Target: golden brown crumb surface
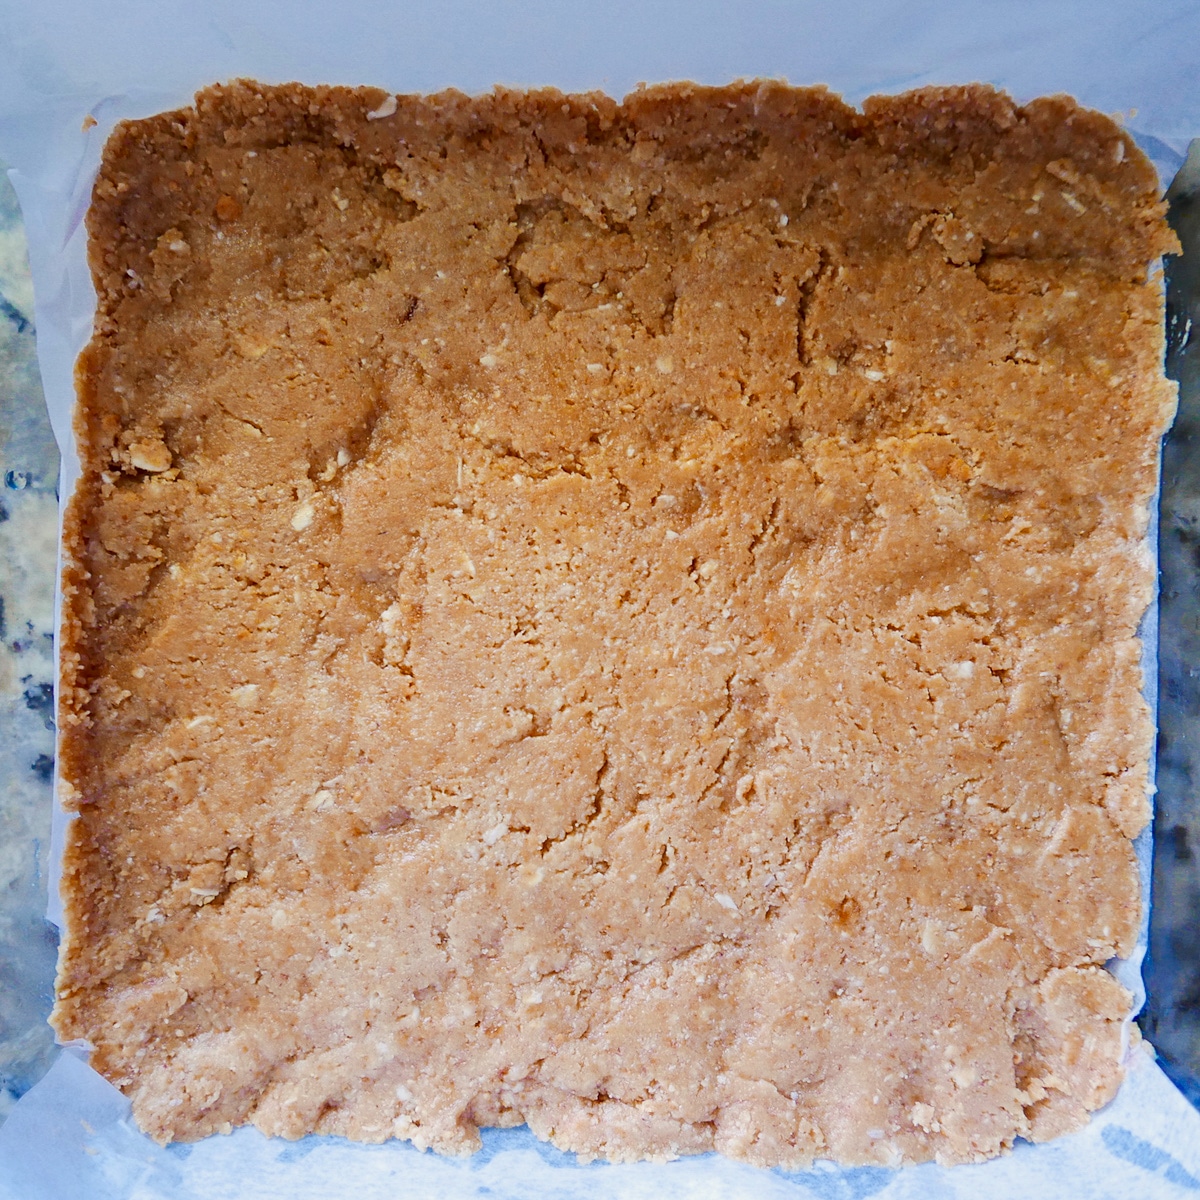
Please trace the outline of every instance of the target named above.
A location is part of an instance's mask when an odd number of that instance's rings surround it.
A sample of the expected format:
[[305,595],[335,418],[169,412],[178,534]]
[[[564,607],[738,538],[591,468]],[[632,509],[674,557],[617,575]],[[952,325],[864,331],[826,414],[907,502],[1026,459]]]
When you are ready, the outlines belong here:
[[67,921],[55,1020],[132,1099],[139,1124],[158,1139],[193,1138],[249,1120],[269,1134],[320,1132],[469,1152],[481,1126],[520,1123],[580,1155],[630,1159],[717,1150],[759,1165],[971,1160],[1076,1127],[1115,1091],[1127,995],[1101,965],[1134,944],[1140,901],[1130,839],[1145,824],[1149,734],[1135,631],[1151,590],[1145,511],[1174,394],[1161,376],[1161,295],[1147,268],[1170,245],[1150,166],[1115,124],[1060,97],[1020,107],[980,86],[871,99],[860,114],[825,92],[769,84],[651,87],[624,101],[547,92],[388,98],[379,91],[237,84],[201,92],[194,108],[122,125],[109,141],[88,222],[99,315],[79,370],[82,477],[66,521],[60,770],[75,819],[63,871]]

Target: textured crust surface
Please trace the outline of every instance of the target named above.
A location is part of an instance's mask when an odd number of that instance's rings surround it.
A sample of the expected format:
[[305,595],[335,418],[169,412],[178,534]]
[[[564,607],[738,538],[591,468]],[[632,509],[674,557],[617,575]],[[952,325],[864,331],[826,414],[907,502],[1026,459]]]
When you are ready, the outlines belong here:
[[1174,394],[1161,375],[1161,295],[1147,268],[1170,244],[1150,167],[1116,125],[1059,97],[1019,107],[986,88],[931,90],[849,108],[826,92],[765,85],[653,87],[625,100],[547,92],[389,99],[382,92],[237,84],[202,92],[194,108],[120,126],[108,144],[88,221],[100,309],[78,372],[83,476],[66,518],[61,725],[63,790],[76,807],[63,874],[67,921],[55,1021],[132,1100],[141,1126],[160,1139],[196,1137],[246,1121],[287,1137],[317,1131],[468,1152],[480,1126],[519,1123],[581,1155],[626,1159],[719,1150],[754,1163],[965,1161],[1077,1127],[1115,1091],[1126,994],[1101,965],[1134,943],[1140,904],[1130,838],[1143,826],[1149,737],[1135,630],[1151,591],[1145,515]]

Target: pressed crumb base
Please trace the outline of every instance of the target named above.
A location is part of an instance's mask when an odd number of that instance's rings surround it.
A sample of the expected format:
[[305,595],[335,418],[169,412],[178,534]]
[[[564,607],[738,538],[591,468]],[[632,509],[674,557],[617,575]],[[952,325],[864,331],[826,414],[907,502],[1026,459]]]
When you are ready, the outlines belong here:
[[79,372],[82,479],[67,514],[62,669],[62,789],[75,808],[63,879],[67,921],[54,1023],[133,1099],[137,1122],[157,1139],[195,1138],[245,1121],[290,1138],[314,1131],[470,1152],[479,1126],[519,1124],[584,1157],[659,1158],[713,1149],[761,1165],[973,1160],[1077,1127],[1116,1090],[1127,994],[1101,965],[1134,945],[1140,898],[1130,839],[1145,825],[1149,725],[1135,633],[1153,578],[1143,535],[1173,392],[1162,376],[1162,299],[1147,267],[1171,245],[1151,169],[1122,130],[1062,97],[1017,106],[985,87],[928,90],[851,109],[826,92],[771,84],[651,87],[627,99],[502,91],[477,99],[241,83],[201,92],[194,108],[120,126],[108,144],[88,221],[100,308]]

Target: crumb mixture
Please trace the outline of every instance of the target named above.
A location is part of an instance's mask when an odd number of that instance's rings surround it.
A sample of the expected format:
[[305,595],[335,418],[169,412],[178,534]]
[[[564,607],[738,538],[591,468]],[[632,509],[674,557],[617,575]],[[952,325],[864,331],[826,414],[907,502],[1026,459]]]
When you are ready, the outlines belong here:
[[870,99],[859,113],[825,91],[764,84],[644,88],[626,99],[499,90],[479,99],[241,83],[201,92],[193,108],[121,125],[109,142],[88,219],[99,314],[79,370],[82,477],[66,522],[60,768],[72,822],[56,1029],[93,1043],[92,1063],[132,1097],[138,1123],[159,1140],[194,1138],[250,1121],[269,1134],[329,1133],[467,1153],[480,1126],[520,1124],[582,1157],[660,1158],[714,1149],[755,1164],[964,1162],[1076,1128],[1116,1090],[1127,994],[1102,965],[1135,943],[1140,891],[1130,839],[1144,826],[1150,734],[1135,632],[1152,590],[1146,511],[1175,394],[1162,377],[1162,298],[1147,267],[1171,245],[1151,167],[1117,125],[1060,97],[1020,106],[982,86]]

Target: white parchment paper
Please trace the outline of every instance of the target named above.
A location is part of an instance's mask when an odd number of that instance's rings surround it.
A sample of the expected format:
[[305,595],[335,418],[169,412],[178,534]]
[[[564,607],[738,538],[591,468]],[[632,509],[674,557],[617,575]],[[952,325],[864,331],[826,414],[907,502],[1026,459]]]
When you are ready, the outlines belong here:
[[[1200,5],[1194,0],[1135,3],[1118,0],[993,0],[985,5],[941,0],[744,0],[740,3],[627,0],[423,3],[211,0],[0,0],[0,150],[22,203],[34,279],[39,357],[52,423],[63,454],[62,496],[68,495],[79,470],[70,431],[74,360],[89,336],[94,305],[82,221],[103,142],[116,121],[186,104],[200,86],[241,75],[277,82],[371,84],[409,93],[452,86],[475,93],[499,83],[625,94],[639,82],[686,78],[714,84],[760,75],[828,85],[851,101],[931,83],[993,82],[1021,99],[1057,91],[1121,116],[1158,168],[1165,187],[1200,129]],[[485,1132],[483,1152],[464,1162],[420,1154],[404,1142],[368,1147],[316,1136],[292,1144],[244,1130],[187,1147],[158,1148],[135,1129],[125,1099],[69,1050],[0,1127],[0,1196],[31,1200],[196,1200],[223,1197],[437,1197],[668,1196],[881,1198],[920,1197],[1172,1197],[1200,1195],[1200,1119],[1135,1039],[1121,1093],[1083,1132],[973,1168],[845,1169],[824,1165],[800,1174],[759,1171],[710,1155],[669,1165],[583,1166],[519,1130]],[[1136,953],[1114,968],[1141,1004],[1145,928]],[[1148,900],[1150,843],[1148,831],[1135,844]],[[1153,613],[1146,624],[1147,679],[1155,679]],[[56,888],[51,888],[50,917],[60,916]],[[59,813],[56,849],[61,850],[64,821]]]

